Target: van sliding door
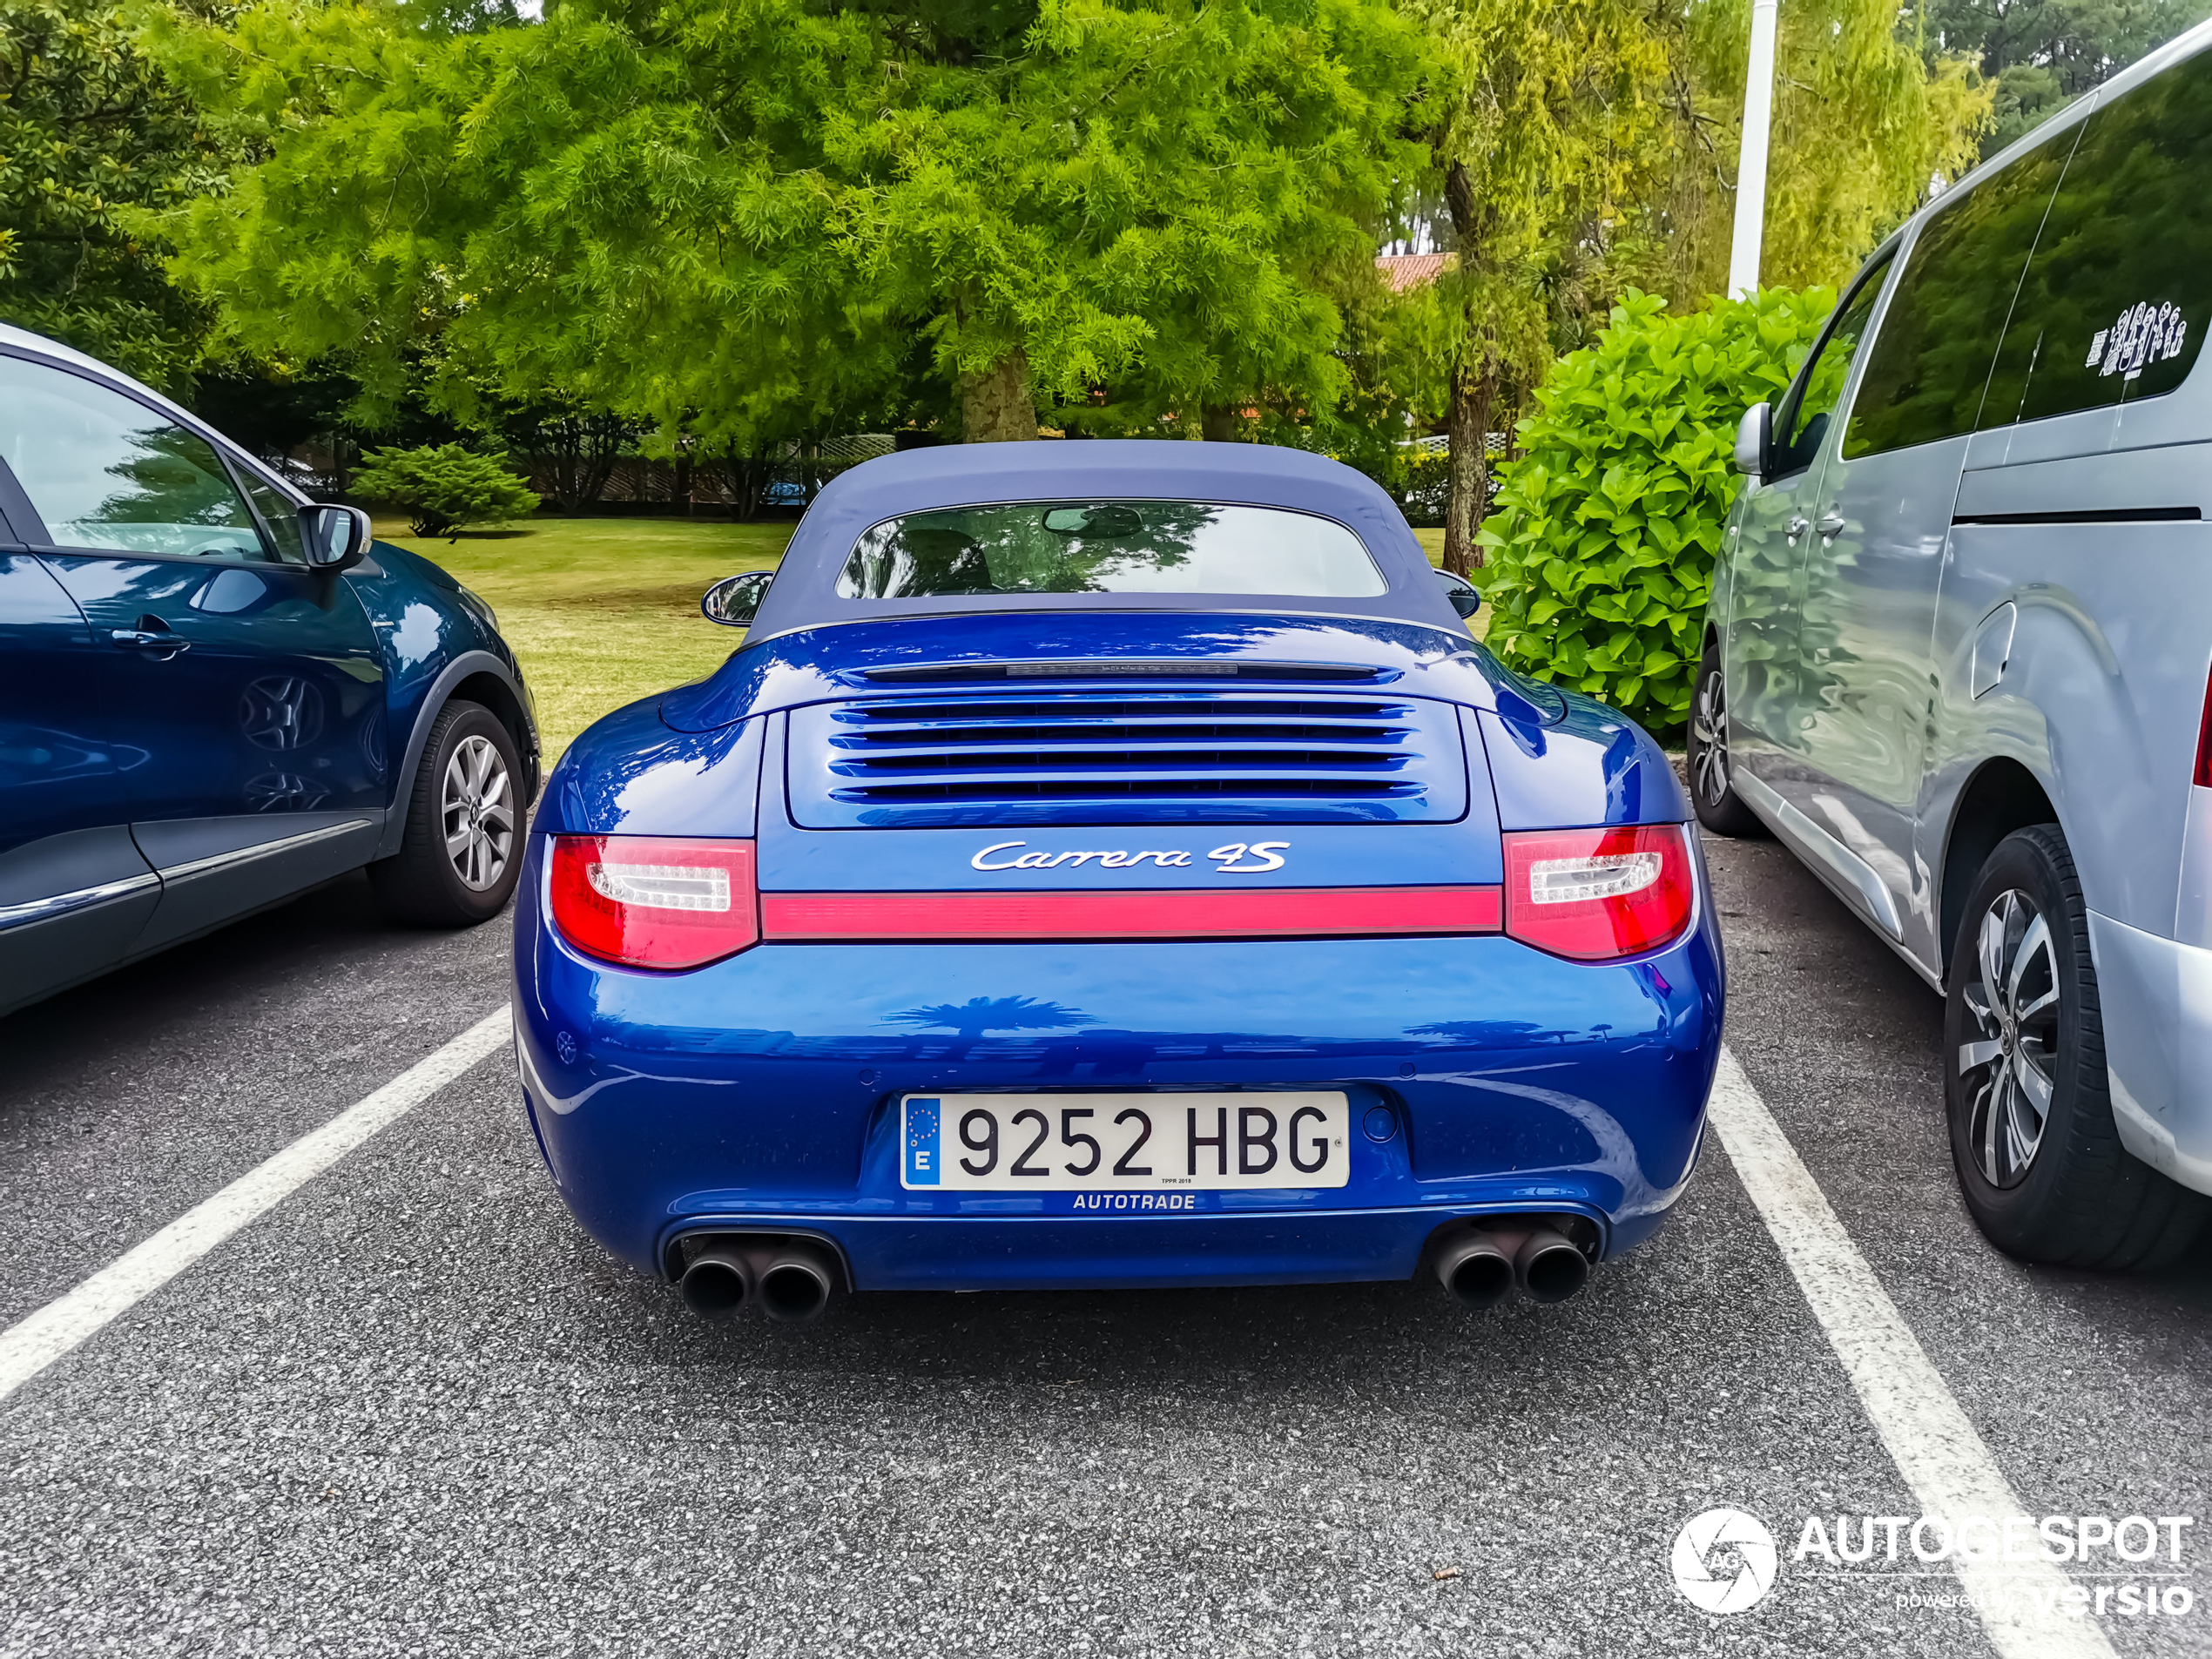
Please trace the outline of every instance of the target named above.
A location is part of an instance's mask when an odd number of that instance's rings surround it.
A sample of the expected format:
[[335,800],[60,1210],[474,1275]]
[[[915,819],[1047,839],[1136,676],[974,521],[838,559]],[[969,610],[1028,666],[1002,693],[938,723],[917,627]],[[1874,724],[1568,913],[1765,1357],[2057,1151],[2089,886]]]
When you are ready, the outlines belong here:
[[1925,966],[1940,961],[1928,873],[1913,859],[1932,704],[1928,658],[1942,563],[1966,452],[2009,309],[2066,158],[2065,143],[2026,154],[1923,220],[1865,351],[1840,430],[1832,433],[1811,518],[1798,628],[1798,677],[1787,740],[1804,764],[1795,777],[1777,786],[1806,816],[1868,867],[1893,898],[1897,937]]

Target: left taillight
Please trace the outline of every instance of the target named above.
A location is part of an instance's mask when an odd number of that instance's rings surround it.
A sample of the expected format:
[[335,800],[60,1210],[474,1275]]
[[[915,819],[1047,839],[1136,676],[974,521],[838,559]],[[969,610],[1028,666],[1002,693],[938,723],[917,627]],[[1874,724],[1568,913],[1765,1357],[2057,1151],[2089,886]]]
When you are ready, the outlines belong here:
[[1614,960],[1664,947],[1682,934],[1696,912],[1695,869],[1684,826],[1666,826],[1507,833],[1503,839],[1506,872],[1505,933],[1554,954],[1581,961]]
[[551,844],[549,894],[551,921],[569,943],[587,954],[621,965],[662,969],[691,968],[730,956],[759,941],[754,842],[633,836],[556,836]]

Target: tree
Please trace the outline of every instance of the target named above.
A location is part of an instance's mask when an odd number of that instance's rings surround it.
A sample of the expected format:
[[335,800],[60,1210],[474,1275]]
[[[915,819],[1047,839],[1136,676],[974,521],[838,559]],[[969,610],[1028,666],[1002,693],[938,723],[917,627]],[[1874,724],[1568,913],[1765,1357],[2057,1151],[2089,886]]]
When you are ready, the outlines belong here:
[[330,368],[296,373],[288,366],[238,361],[205,361],[194,375],[190,407],[205,420],[253,454],[274,462],[297,448],[318,442],[334,442],[343,429],[343,411],[356,389],[348,377]]
[[1976,59],[1983,77],[1994,83],[1993,119],[1982,139],[1980,154],[1990,156],[2157,46],[2212,14],[2212,0],[1930,0],[1919,9],[1919,25],[1931,53],[1963,54]]
[[640,423],[617,412],[598,408],[576,395],[550,388],[523,398],[508,395],[495,383],[479,383],[449,372],[431,375],[428,385],[440,409],[462,427],[498,444],[516,457],[535,463],[556,504],[564,513],[577,514],[598,502],[619,458],[633,450],[647,430]]
[[[1924,58],[1917,22],[1899,23],[1896,0],[1788,0],[1780,9],[1761,281],[1766,287],[1839,286],[1881,238],[1925,199],[1932,181],[1954,179],[1973,162],[1993,97],[1965,57],[1930,45]],[[1683,304],[1718,293],[1725,285],[1735,206],[1737,151],[1748,53],[1750,0],[1694,0],[1687,12],[1677,101],[1674,177],[1656,204],[1664,253],[1641,277]]]
[[[1750,0],[1403,0],[1435,36],[1447,64],[1428,114],[1434,178],[1440,179],[1460,305],[1450,412],[1453,462],[1446,536],[1446,566],[1461,573],[1480,562],[1478,536],[1486,482],[1485,439],[1556,353],[1581,347],[1625,284],[1643,284],[1685,309],[1711,297],[1726,280]],[[1791,0],[1783,6],[1762,280],[1793,288],[1842,280],[1885,233],[1921,202],[1933,177],[1952,177],[1969,163],[1991,99],[1958,54],[1920,53],[1918,35],[1901,33],[1892,0]]]
[[[1231,37],[1220,49],[1197,40],[1175,97],[1152,96],[1150,112],[1130,111],[1130,127],[1178,122],[1189,159],[1161,159],[1146,169],[1177,204],[1150,224],[1130,219],[1112,244],[1105,273],[1111,305],[1143,320],[1143,349],[1093,403],[1054,410],[1055,420],[1082,430],[1156,433],[1171,418],[1184,431],[1217,441],[1327,423],[1342,401],[1358,396],[1352,334],[1379,294],[1372,257],[1393,196],[1423,165],[1420,147],[1402,133],[1402,112],[1426,57],[1413,30],[1397,17],[1366,7],[1320,8],[1309,27],[1285,27],[1298,8],[1260,6],[1250,14],[1217,10],[1206,25]],[[1248,105],[1272,112],[1255,123]],[[1209,59],[1229,72],[1205,75]]]
[[1451,471],[1446,516],[1445,568],[1463,576],[1481,559],[1474,539],[1485,489],[1487,438],[1507,381],[1534,382],[1552,354],[1549,278],[1566,258],[1602,251],[1639,182],[1656,172],[1665,111],[1658,98],[1669,69],[1669,13],[1653,0],[1406,0],[1438,42],[1445,65],[1427,114],[1426,138],[1459,258],[1446,288],[1457,320],[1449,395]]
[[1431,430],[1448,404],[1453,341],[1457,338],[1456,322],[1438,285],[1431,281],[1396,293],[1378,278],[1370,261],[1362,283],[1339,298],[1344,325],[1335,357],[1344,376],[1344,386],[1332,402],[1316,408],[1285,407],[1274,401],[1263,409],[1255,435],[1264,442],[1323,452],[1366,473],[1393,496],[1414,523],[1442,523],[1442,475],[1448,473],[1448,458],[1410,443]]
[[105,0],[0,0],[0,318],[63,340],[165,390],[186,393],[207,319],[199,306],[171,287],[162,273],[165,248],[130,222],[131,207],[172,207],[218,185],[234,153],[191,99],[143,53],[115,6]]
[[639,427],[617,414],[593,409],[575,398],[550,395],[506,407],[494,428],[516,452],[550,464],[545,477],[562,511],[573,514],[598,502],[618,458],[641,435]]
[[397,395],[408,353],[435,339],[459,373],[489,375],[513,397],[557,385],[597,409],[634,409],[710,453],[758,452],[865,412],[935,404],[968,439],[1035,435],[1038,397],[1076,406],[1106,383],[1140,386],[1142,397],[1251,392],[1261,377],[1329,395],[1334,314],[1308,297],[1317,270],[1359,254],[1404,155],[1389,130],[1424,58],[1418,35],[1382,1],[910,0],[873,5],[793,0],[567,0],[539,26],[449,34],[414,27],[391,6],[261,0],[226,26],[170,23],[157,36],[165,62],[267,145],[267,158],[166,222],[179,243],[178,278],[216,301],[238,342],[352,352],[372,395]]

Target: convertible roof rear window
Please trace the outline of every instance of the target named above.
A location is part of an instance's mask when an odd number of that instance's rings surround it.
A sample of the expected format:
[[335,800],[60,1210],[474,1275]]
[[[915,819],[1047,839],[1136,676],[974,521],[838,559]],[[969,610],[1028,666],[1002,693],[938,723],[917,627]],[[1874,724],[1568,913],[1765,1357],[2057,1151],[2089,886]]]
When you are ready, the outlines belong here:
[[1260,594],[1368,598],[1386,594],[1388,583],[1361,540],[1344,525],[1315,515],[1288,509],[1185,501],[1119,500],[1003,503],[907,514],[879,523],[860,536],[839,576],[836,593],[846,599],[888,599],[1011,594]]

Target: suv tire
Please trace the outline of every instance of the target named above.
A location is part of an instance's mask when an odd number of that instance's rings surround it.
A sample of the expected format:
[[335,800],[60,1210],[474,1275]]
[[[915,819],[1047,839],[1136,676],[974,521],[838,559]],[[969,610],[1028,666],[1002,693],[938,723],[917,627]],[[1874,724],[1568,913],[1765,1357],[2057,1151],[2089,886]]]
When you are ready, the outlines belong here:
[[502,722],[481,705],[457,699],[448,703],[435,718],[410,792],[401,851],[368,868],[381,906],[392,920],[422,927],[455,927],[478,925],[498,914],[508,904],[516,885],[524,849],[527,804],[520,798],[523,775],[514,738]]
[[1723,674],[1717,644],[1703,652],[1695,683],[1686,748],[1686,767],[1693,807],[1702,826],[1717,833],[1734,838],[1764,837],[1767,829],[1734,789],[1730,752]]
[[2131,1156],[2121,1144],[2111,1108],[2099,996],[2089,944],[2087,907],[2067,843],[2055,825],[2015,831],[1997,846],[1976,878],[1955,942],[1944,1028],[1945,1095],[1952,1151],[1966,1205],[1983,1232],[2000,1250],[2023,1260],[2113,1271],[2166,1266],[2189,1246],[2212,1204]]

